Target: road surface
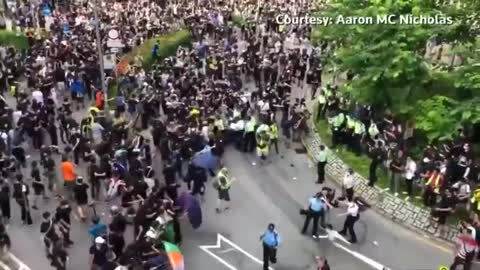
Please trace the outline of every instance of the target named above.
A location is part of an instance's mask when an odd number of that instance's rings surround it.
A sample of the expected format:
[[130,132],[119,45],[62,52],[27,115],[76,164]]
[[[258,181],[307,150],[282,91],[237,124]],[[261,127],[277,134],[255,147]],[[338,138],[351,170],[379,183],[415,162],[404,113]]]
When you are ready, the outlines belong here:
[[[308,197],[321,188],[315,184],[315,173],[306,155],[281,147],[281,154],[271,156],[270,162],[260,165],[256,157],[252,154],[241,153],[234,149],[227,149],[224,158],[226,165],[237,179],[231,190],[232,203],[230,209],[220,214],[215,213],[216,194],[212,189],[210,181],[207,185],[206,201],[203,205],[204,213],[204,222],[201,228],[194,232],[187,223],[182,224],[184,239],[182,250],[185,256],[187,269],[201,270],[246,269],[261,269],[261,267],[251,256],[261,259],[262,253],[259,237],[269,222],[275,223],[284,241],[278,252],[279,262],[272,267],[277,270],[291,270],[312,269],[313,258],[317,255],[326,256],[334,269],[356,269],[361,270],[376,269],[368,264],[365,258],[361,259],[345,250],[337,247],[326,239],[314,240],[308,236],[303,236],[299,232],[303,223],[303,217],[299,215],[299,209],[305,206]],[[445,248],[434,245],[428,240],[408,231],[376,214],[369,209],[355,226],[359,237],[359,243],[351,246],[342,245],[394,270],[422,270],[437,269],[439,265],[448,264],[452,258],[452,252]],[[20,225],[18,205],[12,202],[14,217],[8,229],[14,243],[12,251],[32,269],[51,269],[44,255],[39,231],[40,215],[45,210],[53,211],[58,201],[50,200],[40,207],[39,211],[31,210],[35,225],[29,226]],[[74,221],[72,232],[72,238],[75,243],[70,250],[69,270],[83,270],[88,268],[88,248],[91,243],[87,233],[87,225]],[[219,233],[235,246],[222,242],[220,248],[210,250],[217,258],[200,248],[200,246],[216,245]],[[330,221],[336,229],[341,228],[344,217],[336,217],[345,210],[332,210]],[[98,206],[104,220],[109,220],[105,204]],[[155,158],[155,167],[160,169],[160,161]],[[333,182],[327,181],[327,185],[334,186]],[[227,263],[231,268],[220,262],[221,260]],[[252,256],[245,255],[239,248]],[[38,154],[32,153],[34,159]],[[132,233],[128,230],[129,239]]]

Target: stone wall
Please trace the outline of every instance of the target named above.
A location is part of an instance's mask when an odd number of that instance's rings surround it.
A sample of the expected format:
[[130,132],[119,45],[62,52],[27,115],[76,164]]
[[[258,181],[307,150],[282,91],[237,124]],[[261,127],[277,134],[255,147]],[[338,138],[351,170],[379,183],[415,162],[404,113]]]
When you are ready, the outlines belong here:
[[[430,213],[428,209],[416,206],[404,200],[398,198],[389,193],[382,190],[377,187],[369,187],[367,179],[355,172],[355,177],[357,184],[355,188],[355,194],[368,202],[377,212],[410,229],[427,236],[433,236],[437,229],[437,224],[427,228]],[[345,174],[348,168],[348,164],[346,164],[336,156],[332,154],[326,167],[326,173],[329,178],[341,185]],[[318,134],[314,132],[309,132],[311,133],[302,140],[310,156],[313,159],[318,156],[319,146],[323,144],[322,140]],[[448,228],[442,240],[453,242],[458,231],[453,226]]]

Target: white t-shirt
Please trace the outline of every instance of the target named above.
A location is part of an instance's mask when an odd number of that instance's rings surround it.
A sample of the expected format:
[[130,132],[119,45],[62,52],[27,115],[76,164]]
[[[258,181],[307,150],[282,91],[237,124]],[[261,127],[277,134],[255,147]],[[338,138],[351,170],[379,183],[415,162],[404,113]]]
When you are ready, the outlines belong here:
[[354,187],[355,185],[355,181],[353,175],[349,174],[351,173],[346,173],[343,180],[343,184],[346,189],[349,189]]
[[41,91],[37,90],[33,91],[32,94],[33,99],[35,99],[38,103],[42,103],[43,105],[43,93]]
[[407,162],[406,167],[405,178],[409,180],[410,180],[414,177],[416,170],[416,163],[412,160],[411,160]]
[[359,210],[359,208],[357,204],[355,203],[349,203],[349,205],[347,211],[348,214],[354,217],[357,217]]

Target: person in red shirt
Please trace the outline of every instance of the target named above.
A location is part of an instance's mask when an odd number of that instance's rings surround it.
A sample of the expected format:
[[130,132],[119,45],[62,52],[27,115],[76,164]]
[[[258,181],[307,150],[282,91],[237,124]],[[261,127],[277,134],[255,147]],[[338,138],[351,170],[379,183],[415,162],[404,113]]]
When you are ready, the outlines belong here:
[[475,253],[477,251],[478,247],[475,239],[472,235],[474,230],[472,227],[468,227],[461,225],[460,232],[456,240],[456,253],[453,264],[450,266],[450,270],[456,270],[458,266],[462,265],[464,270],[470,270],[471,268]]

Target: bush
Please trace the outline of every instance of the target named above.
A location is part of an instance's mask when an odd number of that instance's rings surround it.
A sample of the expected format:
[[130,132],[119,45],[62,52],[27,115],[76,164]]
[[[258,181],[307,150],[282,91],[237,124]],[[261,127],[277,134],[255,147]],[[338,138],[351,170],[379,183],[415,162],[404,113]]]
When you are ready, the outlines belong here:
[[[147,40],[140,45],[134,48],[122,58],[117,66],[117,70],[122,68],[118,67],[121,65],[125,65],[132,64],[137,56],[142,56],[142,65],[145,70],[149,70],[156,61],[176,54],[178,47],[183,46],[190,46],[192,37],[191,34],[188,30],[180,30],[175,32],[170,33]],[[116,81],[112,79],[107,86],[107,96],[109,99],[117,95],[118,85]],[[154,59],[152,52],[153,46],[158,43],[159,44],[158,59]],[[114,104],[113,100],[109,103]]]
[[175,55],[176,51],[179,46],[186,46],[190,45],[192,37],[190,32],[187,30],[180,30],[175,32],[170,33],[157,37],[147,40],[141,45],[136,47],[130,52],[124,56],[122,60],[128,60],[128,63],[133,63],[136,56],[141,56],[143,60],[142,59],[144,69],[148,70],[156,62],[152,54],[152,50],[155,44],[159,43],[158,59],[162,59],[170,56]]
[[0,46],[12,46],[17,49],[21,50],[25,50],[29,48],[29,45],[28,40],[24,33],[20,32],[10,31],[4,30],[0,30]]

